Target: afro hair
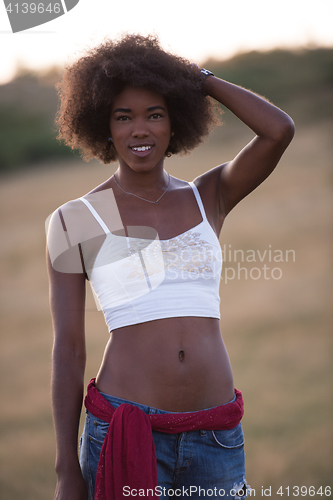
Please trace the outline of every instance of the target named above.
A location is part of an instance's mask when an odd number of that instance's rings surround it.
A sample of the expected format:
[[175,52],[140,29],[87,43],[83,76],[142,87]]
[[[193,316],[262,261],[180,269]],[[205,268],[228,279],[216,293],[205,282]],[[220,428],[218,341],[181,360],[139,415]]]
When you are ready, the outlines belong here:
[[111,141],[107,141],[110,136],[110,114],[114,99],[128,86],[140,86],[161,94],[165,98],[173,132],[165,156],[180,153],[186,153],[194,149],[208,134],[213,127],[218,124],[217,107],[213,100],[204,93],[204,85],[205,77],[197,66],[183,58],[169,53],[162,49],[156,37],[128,34],[115,41],[107,40],[98,46],[89,50],[85,55],[65,69],[62,80],[56,85],[60,99],[60,106],[55,120],[59,130],[58,139],[62,140],[73,149],[82,150],[84,160],[89,160],[95,157],[106,164],[117,160],[117,153]]

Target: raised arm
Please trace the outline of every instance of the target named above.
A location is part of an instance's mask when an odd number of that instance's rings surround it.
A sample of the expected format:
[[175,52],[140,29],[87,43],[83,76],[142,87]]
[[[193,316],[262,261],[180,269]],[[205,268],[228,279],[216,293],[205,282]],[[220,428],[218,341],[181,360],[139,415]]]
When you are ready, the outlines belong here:
[[205,89],[208,94],[227,108],[254,132],[257,136],[231,161],[221,166],[219,179],[220,187],[220,210],[222,216],[226,216],[234,206],[259,185],[274,169],[294,135],[294,124],[291,118],[281,110],[273,105],[263,98],[243,88],[213,76],[208,76],[205,83]]

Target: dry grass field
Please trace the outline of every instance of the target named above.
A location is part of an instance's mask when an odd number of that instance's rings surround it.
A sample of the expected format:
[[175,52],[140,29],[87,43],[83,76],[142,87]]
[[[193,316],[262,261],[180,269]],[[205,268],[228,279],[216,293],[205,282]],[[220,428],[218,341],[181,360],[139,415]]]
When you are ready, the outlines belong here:
[[[243,391],[246,406],[243,424],[246,439],[247,477],[257,496],[261,497],[261,487],[272,488],[272,498],[283,498],[276,494],[281,485],[287,498],[287,487],[300,486],[333,486],[332,425],[332,216],[332,122],[323,122],[315,127],[300,127],[293,142],[277,169],[265,183],[237,206],[227,219],[221,237],[221,246],[227,250],[221,284],[221,329],[233,365],[236,387]],[[49,500],[53,498],[55,476],[53,468],[55,451],[50,402],[50,379],[52,332],[48,303],[48,288],[44,254],[45,244],[44,221],[56,207],[87,192],[112,174],[115,168],[78,160],[70,163],[42,165],[26,172],[2,176],[0,184],[1,230],[1,381],[0,500]],[[222,126],[208,142],[191,156],[166,160],[166,167],[171,174],[190,180],[205,170],[232,158],[247,141],[247,132],[231,139]],[[95,375],[108,334],[102,315],[96,311],[88,289],[87,321],[88,360],[86,374],[87,381]],[[234,250],[243,250],[245,258],[252,249],[255,260],[242,262],[240,251],[234,255]]]

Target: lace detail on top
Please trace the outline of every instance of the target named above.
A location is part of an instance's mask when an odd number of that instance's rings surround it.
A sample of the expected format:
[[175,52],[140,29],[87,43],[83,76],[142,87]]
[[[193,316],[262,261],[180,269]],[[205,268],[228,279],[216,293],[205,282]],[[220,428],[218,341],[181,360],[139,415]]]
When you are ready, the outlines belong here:
[[[160,240],[156,232],[156,239],[147,239],[119,236],[108,232],[91,269],[86,270],[99,307],[103,311],[110,330],[124,326],[168,317],[199,316],[219,318],[219,286],[222,264],[222,254],[218,239],[207,219],[199,193],[195,185],[190,183],[199,206],[203,220],[196,226],[173,238],[166,240]],[[82,200],[89,209],[89,202]]]

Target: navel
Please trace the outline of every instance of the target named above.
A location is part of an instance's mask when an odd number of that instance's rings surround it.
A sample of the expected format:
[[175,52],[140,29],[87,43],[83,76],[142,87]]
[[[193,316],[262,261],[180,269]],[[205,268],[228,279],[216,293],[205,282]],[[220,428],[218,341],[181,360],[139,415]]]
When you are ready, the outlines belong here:
[[179,351],[179,360],[181,363],[184,359],[184,357],[185,355],[183,350]]

